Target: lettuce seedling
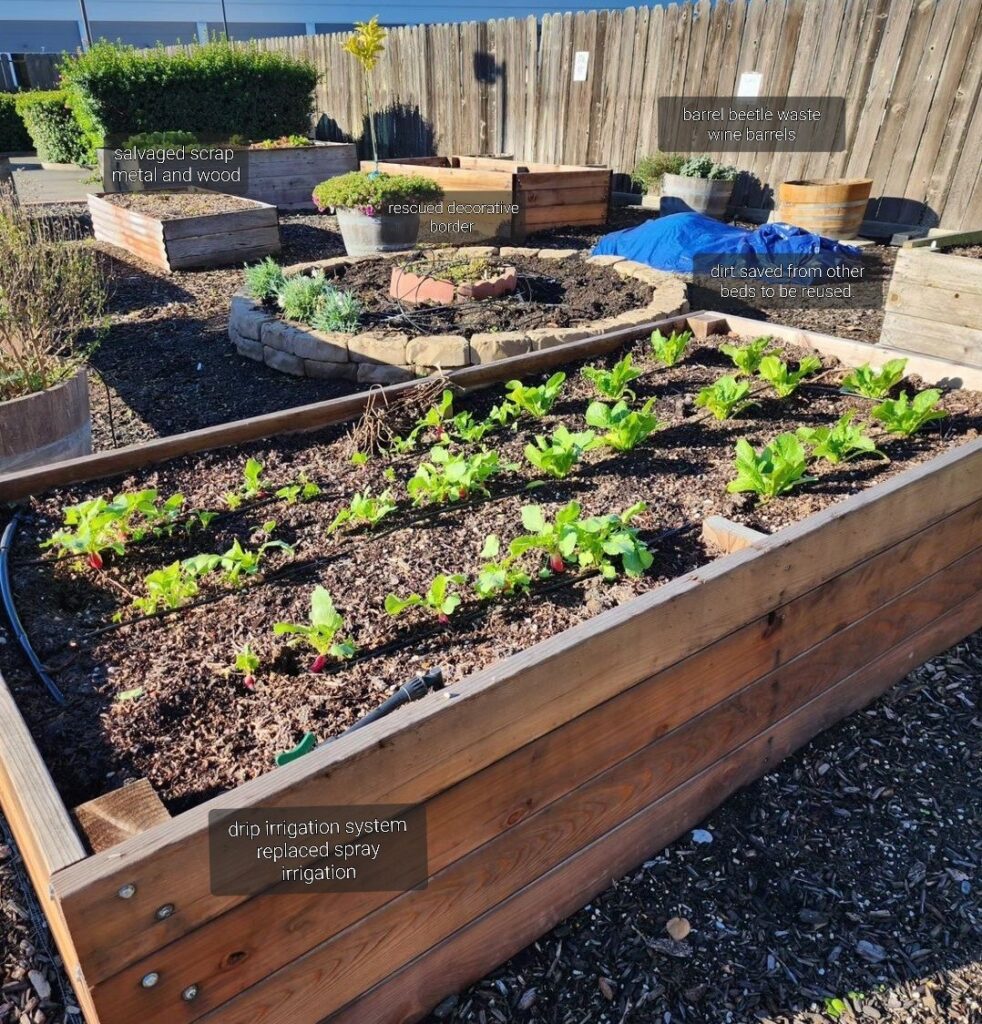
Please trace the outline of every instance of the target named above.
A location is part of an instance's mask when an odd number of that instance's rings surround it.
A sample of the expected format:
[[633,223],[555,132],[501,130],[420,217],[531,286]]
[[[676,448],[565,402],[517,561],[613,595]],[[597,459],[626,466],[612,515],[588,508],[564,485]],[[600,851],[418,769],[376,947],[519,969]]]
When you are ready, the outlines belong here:
[[583,378],[590,382],[601,396],[615,401],[628,397],[632,399],[636,398],[634,391],[628,386],[634,381],[643,375],[643,371],[633,365],[632,355],[628,353],[609,370],[591,367],[582,368],[581,374]]
[[673,331],[667,339],[658,329],[652,333],[650,340],[653,353],[662,364],[669,367],[677,364],[685,352],[692,338],[692,333],[688,330],[680,332]]
[[483,482],[500,472],[498,456],[495,451],[484,451],[470,455],[452,454],[444,447],[438,446],[431,449],[429,461],[421,463],[414,475],[407,483],[407,490],[415,505],[440,504],[466,499],[473,493],[488,494]]
[[256,681],[255,677],[261,664],[260,659],[252,650],[251,646],[247,644],[235,654],[234,669],[243,674],[243,684],[246,689],[255,690]]
[[398,507],[388,489],[374,497],[369,490],[356,493],[351,499],[348,507],[340,510],[328,527],[328,532],[332,533],[346,525],[353,527],[365,526],[372,528]]
[[520,411],[535,418],[541,418],[550,412],[566,381],[566,373],[558,372],[551,376],[544,385],[534,386],[526,386],[516,379],[506,383],[507,392],[506,400]]
[[885,399],[891,390],[904,376],[907,363],[906,357],[887,361],[877,372],[869,364],[865,364],[850,371],[843,379],[840,386],[843,392],[859,395],[871,399]]
[[321,488],[302,471],[295,482],[279,488],[275,493],[276,497],[287,502],[287,504],[294,504],[299,501],[305,502],[313,499],[321,494]]
[[696,398],[696,405],[707,409],[717,420],[727,420],[755,403],[746,399],[750,392],[750,384],[746,381],[737,381],[735,377],[725,374],[710,386],[702,388]]
[[800,361],[797,370],[790,371],[788,364],[775,355],[767,355],[759,362],[758,375],[769,382],[780,398],[788,397],[796,391],[803,379],[821,369],[822,365],[820,358],[812,356],[807,356]]
[[873,440],[863,429],[861,425],[852,422],[856,414],[853,409],[842,415],[834,425],[817,427],[800,427],[797,431],[797,437],[810,447],[813,457],[824,459],[830,463],[836,464],[866,455],[875,455],[886,458],[884,454],[877,449]]
[[611,407],[599,401],[591,402],[586,411],[586,421],[589,426],[605,431],[599,441],[618,451],[630,451],[646,439],[663,425],[652,411],[655,399],[649,399],[640,410],[632,411],[625,401],[621,400]]
[[595,445],[595,433],[591,431],[572,433],[562,424],[554,432],[550,440],[541,435],[535,436],[535,444],[528,444],[524,450],[525,456],[532,465],[543,473],[558,479],[565,478],[584,453]]
[[515,566],[515,560],[511,555],[497,561],[500,554],[500,539],[493,533],[486,538],[480,557],[487,560],[482,566],[473,584],[474,591],[481,600],[490,600],[497,597],[511,595],[527,590],[531,583],[531,579],[527,573]]
[[736,442],[735,459],[736,478],[727,484],[727,490],[732,493],[751,492],[758,494],[764,502],[806,483],[814,482],[816,478],[806,475],[807,457],[803,445],[793,433],[784,433],[777,437],[763,448],[759,455],[746,440],[741,438]]
[[927,389],[911,397],[907,391],[902,391],[897,399],[888,399],[873,409],[871,415],[882,423],[885,430],[889,433],[901,436],[911,436],[927,423],[945,418],[948,414],[944,411],[935,408],[942,394],[939,389]]
[[152,615],[163,609],[173,610],[184,606],[199,593],[198,579],[201,574],[193,562],[176,562],[145,575],[144,582],[146,596],[134,599],[133,607],[146,615]]
[[357,646],[351,637],[339,640],[338,635],[345,629],[343,617],[335,608],[331,594],[323,586],[317,586],[312,593],[309,620],[309,625],[280,622],[274,624],[273,631],[275,635],[294,635],[315,651],[316,656],[309,670],[315,673],[323,671],[330,657],[340,660],[351,659],[357,652]]
[[242,483],[237,491],[225,493],[225,498],[229,509],[234,510],[238,509],[244,501],[264,497],[266,493],[263,477],[263,464],[251,456],[245,463],[242,473]]
[[449,430],[453,437],[466,444],[477,444],[496,426],[491,420],[480,421],[475,420],[472,413],[468,411],[462,411],[453,417],[449,424]]
[[767,355],[775,353],[770,349],[771,341],[770,336],[762,336],[744,345],[738,345],[726,343],[720,345],[720,351],[730,357],[739,374],[751,376],[758,371],[761,361]]
[[386,596],[384,604],[385,610],[390,616],[398,616],[410,608],[417,607],[425,608],[442,624],[447,624],[450,617],[460,605],[462,600],[460,595],[451,591],[451,585],[459,585],[464,583],[466,578],[462,575],[446,575],[440,574],[434,578],[425,594],[412,593],[403,598],[391,593]]

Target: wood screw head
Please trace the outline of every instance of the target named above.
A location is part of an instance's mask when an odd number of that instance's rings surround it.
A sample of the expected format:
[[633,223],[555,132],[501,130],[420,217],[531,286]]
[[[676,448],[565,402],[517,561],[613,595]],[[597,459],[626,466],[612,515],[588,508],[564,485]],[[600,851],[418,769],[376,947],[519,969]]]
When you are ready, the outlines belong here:
[[165,904],[158,908],[154,915],[157,920],[164,920],[172,915],[175,910],[174,904]]
[[130,882],[120,887],[117,893],[118,897],[125,899],[131,899],[135,894],[136,890],[136,886]]
[[199,988],[196,984],[192,984],[183,990],[182,995],[182,999],[187,1002],[193,1001],[197,996],[199,992]]
[[152,988],[159,982],[159,976],[158,972],[150,972],[141,979],[142,988]]

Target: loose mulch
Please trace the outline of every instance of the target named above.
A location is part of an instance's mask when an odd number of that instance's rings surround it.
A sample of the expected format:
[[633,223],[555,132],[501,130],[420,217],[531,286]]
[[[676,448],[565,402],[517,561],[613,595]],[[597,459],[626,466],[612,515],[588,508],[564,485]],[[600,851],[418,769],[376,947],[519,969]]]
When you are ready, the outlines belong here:
[[938,250],[942,252],[971,258],[982,259],[982,244],[975,244],[973,245],[953,246]]
[[975,1024],[982,1019],[982,829],[979,766],[982,688],[982,632],[918,668],[866,710],[853,714],[729,800],[704,821],[473,987],[442,1002],[427,1024],[795,1024],[889,1024]]
[[652,295],[651,287],[633,279],[623,277],[606,268],[588,264],[582,259],[546,260],[531,257],[509,257],[507,262],[518,270],[518,287],[514,293],[505,297],[441,306],[412,306],[390,298],[389,291],[393,261],[387,260],[352,264],[338,275],[338,286],[358,296],[364,311],[359,321],[359,330],[371,330],[380,333],[404,333],[411,337],[433,334],[458,334],[470,338],[474,333],[522,330],[551,326],[566,327],[608,317],[646,306]]
[[[57,712],[20,660],[0,653],[0,661],[68,803],[73,805],[143,775],[175,812],[268,770],[277,752],[292,747],[306,729],[324,739],[337,734],[376,704],[389,689],[432,665],[441,665],[452,682],[706,562],[697,527],[706,515],[723,514],[769,533],[977,434],[982,424],[982,395],[957,390],[946,395],[944,424],[908,441],[876,436],[892,461],[869,458],[838,466],[817,465],[818,483],[765,505],[728,493],[734,439],[744,436],[758,447],[779,433],[806,424],[832,423],[847,409],[867,416],[872,403],[838,394],[841,371],[832,369],[790,401],[778,401],[764,386],[740,420],[716,422],[694,407],[694,395],[732,366],[713,336],[673,369],[659,369],[640,343],[634,357],[648,372],[633,384],[640,400],[651,398],[666,427],[634,453],[590,452],[576,476],[528,491],[523,486],[537,475],[522,457],[525,444],[561,424],[580,430],[593,388],[571,368],[567,389],[550,416],[488,437],[509,472],[490,484],[491,499],[420,512],[405,505],[405,484],[433,440],[394,462],[395,481],[386,480],[387,458],[353,467],[347,459],[342,429],[195,455],[110,484],[86,485],[32,500],[15,554],[14,583],[25,628],[56,673],[69,703]],[[575,497],[589,516],[619,511],[641,499],[650,507],[637,522],[657,551],[656,564],[644,578],[607,584],[591,579],[488,608],[469,601],[450,628],[434,628],[418,611],[395,621],[382,611],[386,593],[423,593],[437,573],[477,573],[484,537],[493,532],[509,540],[520,531],[520,507],[534,501],[551,513]],[[207,533],[179,531],[167,542],[133,547],[125,559],[109,557],[104,572],[72,571],[71,562],[37,559],[38,545],[60,525],[62,506],[96,495],[153,486],[163,497],[179,491],[191,508],[222,509],[224,493],[237,488],[248,455],[260,459],[272,490],[306,473],[326,492],[308,505],[270,501],[217,521]],[[295,547],[294,559],[276,551],[268,557],[269,583],[234,593],[208,578],[202,594],[223,599],[162,620],[138,621],[71,649],[66,645],[127,611],[148,572],[200,552],[225,552],[237,540],[256,548],[266,520],[276,521],[275,535]],[[325,676],[307,673],[310,658],[271,633],[274,621],[306,622],[310,591],[318,583],[331,591],[364,657]],[[352,538],[328,536],[324,529],[356,490],[377,494],[388,486],[403,504],[389,528]],[[231,668],[235,652],[247,642],[263,661],[256,691],[247,691]],[[482,416],[500,391],[461,405]],[[138,699],[120,701],[118,695],[140,689]]]
[[106,197],[108,201],[118,206],[162,220],[168,220],[256,209],[255,203],[232,195],[153,191],[149,192],[119,193]]

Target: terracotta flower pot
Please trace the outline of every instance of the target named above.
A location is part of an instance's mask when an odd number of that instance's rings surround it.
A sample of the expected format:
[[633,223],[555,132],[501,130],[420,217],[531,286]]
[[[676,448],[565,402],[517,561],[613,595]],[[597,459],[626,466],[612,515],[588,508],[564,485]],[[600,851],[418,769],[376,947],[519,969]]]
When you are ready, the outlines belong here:
[[494,278],[476,282],[466,282],[456,285],[452,282],[422,273],[418,274],[399,267],[393,267],[390,280],[390,296],[395,299],[413,305],[429,304],[448,305],[458,301],[483,300],[513,292],[517,286],[517,270],[513,267],[506,267]]

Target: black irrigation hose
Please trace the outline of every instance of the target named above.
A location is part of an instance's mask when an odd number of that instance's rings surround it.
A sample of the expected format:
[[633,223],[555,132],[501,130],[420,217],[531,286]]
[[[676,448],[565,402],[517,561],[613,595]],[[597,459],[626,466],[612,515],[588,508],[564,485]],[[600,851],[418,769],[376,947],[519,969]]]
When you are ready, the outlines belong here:
[[65,703],[65,697],[48,673],[33,648],[20,620],[15,604],[9,574],[9,555],[20,516],[18,511],[7,525],[0,540],[0,596],[15,636],[31,666],[46,688],[54,701],[61,706]]

